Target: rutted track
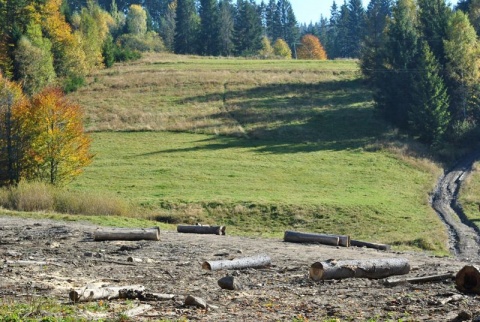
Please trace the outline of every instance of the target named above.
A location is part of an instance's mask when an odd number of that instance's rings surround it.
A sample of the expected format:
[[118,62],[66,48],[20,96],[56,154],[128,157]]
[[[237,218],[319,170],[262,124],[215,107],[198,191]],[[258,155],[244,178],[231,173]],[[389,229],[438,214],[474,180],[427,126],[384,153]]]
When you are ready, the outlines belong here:
[[467,260],[475,260],[480,258],[479,252],[480,248],[479,242],[480,230],[467,219],[460,204],[458,202],[458,195],[460,187],[463,181],[472,169],[473,164],[480,155],[478,152],[466,157],[441,177],[433,193],[431,200],[432,206],[447,226],[449,231],[450,239],[450,250],[458,257]]

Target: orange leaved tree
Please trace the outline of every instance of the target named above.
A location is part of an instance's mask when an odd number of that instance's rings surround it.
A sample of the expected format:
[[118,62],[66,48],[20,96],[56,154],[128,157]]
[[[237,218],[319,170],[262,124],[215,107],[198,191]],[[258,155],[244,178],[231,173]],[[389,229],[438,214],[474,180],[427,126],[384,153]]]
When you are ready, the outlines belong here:
[[297,57],[300,59],[305,59],[326,60],[327,58],[327,54],[323,47],[318,38],[311,34],[307,34],[302,37],[301,41],[301,45],[297,49]]
[[47,88],[33,97],[30,106],[26,107],[20,114],[24,134],[28,136],[30,143],[25,156],[25,174],[27,179],[33,179],[48,182],[55,185],[61,185],[66,183],[82,172],[82,168],[91,163],[92,155],[89,151],[91,140],[84,131],[83,122],[83,112],[80,106],[69,101],[61,90],[57,88]]

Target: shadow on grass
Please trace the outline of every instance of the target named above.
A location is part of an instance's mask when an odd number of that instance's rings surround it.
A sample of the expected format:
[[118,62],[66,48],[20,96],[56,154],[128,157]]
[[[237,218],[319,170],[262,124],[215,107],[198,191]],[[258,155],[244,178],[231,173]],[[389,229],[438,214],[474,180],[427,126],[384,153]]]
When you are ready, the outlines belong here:
[[[241,129],[236,135],[212,137],[195,147],[190,148],[163,150],[149,154],[164,153],[227,149],[236,147],[250,148],[262,153],[292,153],[313,152],[321,150],[336,150],[359,149],[375,141],[388,131],[388,126],[374,111],[371,94],[359,79],[309,84],[277,84],[237,91],[229,90],[227,85],[224,95],[222,111],[209,116],[221,123],[225,120]],[[195,103],[218,102],[221,96],[218,92],[206,95],[187,98],[181,101],[191,104]],[[214,133],[215,129],[210,125],[195,128],[196,132]],[[191,121],[198,124],[197,119],[193,118]]]

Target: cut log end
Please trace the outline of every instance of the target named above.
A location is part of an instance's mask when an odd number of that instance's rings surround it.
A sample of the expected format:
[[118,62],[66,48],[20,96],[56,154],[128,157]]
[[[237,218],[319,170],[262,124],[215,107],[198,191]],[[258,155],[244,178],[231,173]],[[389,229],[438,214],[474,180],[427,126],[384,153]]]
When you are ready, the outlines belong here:
[[316,262],[311,265],[309,275],[310,273],[310,278],[315,281],[319,281],[322,280],[323,276],[323,272],[324,272],[322,263],[320,262]]
[[475,266],[467,265],[462,268],[457,274],[455,278],[456,287],[460,291],[466,293],[471,293],[480,294],[480,272],[479,268]]
[[211,266],[206,260],[202,265],[202,269],[209,270],[209,271],[211,270]]

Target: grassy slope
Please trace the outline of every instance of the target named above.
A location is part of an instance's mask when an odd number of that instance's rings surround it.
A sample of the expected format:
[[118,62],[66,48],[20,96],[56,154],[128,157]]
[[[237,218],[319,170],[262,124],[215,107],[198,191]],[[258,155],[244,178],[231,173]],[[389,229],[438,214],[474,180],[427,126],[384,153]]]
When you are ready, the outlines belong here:
[[[172,221],[228,223],[230,232],[279,236],[286,229],[352,234],[353,238],[445,251],[446,232],[427,202],[427,195],[436,180],[438,169],[429,162],[408,157],[397,150],[382,149],[378,142],[384,140],[391,134],[387,126],[375,116],[370,95],[359,81],[355,62],[254,61],[237,59],[208,59],[165,55],[148,57],[140,62],[98,72],[90,85],[72,96],[88,109],[88,129],[101,132],[93,134],[95,161],[73,187],[82,190],[115,193],[149,209],[149,215]],[[132,131],[153,130],[161,132],[128,132]],[[126,132],[103,132],[109,130]]]

